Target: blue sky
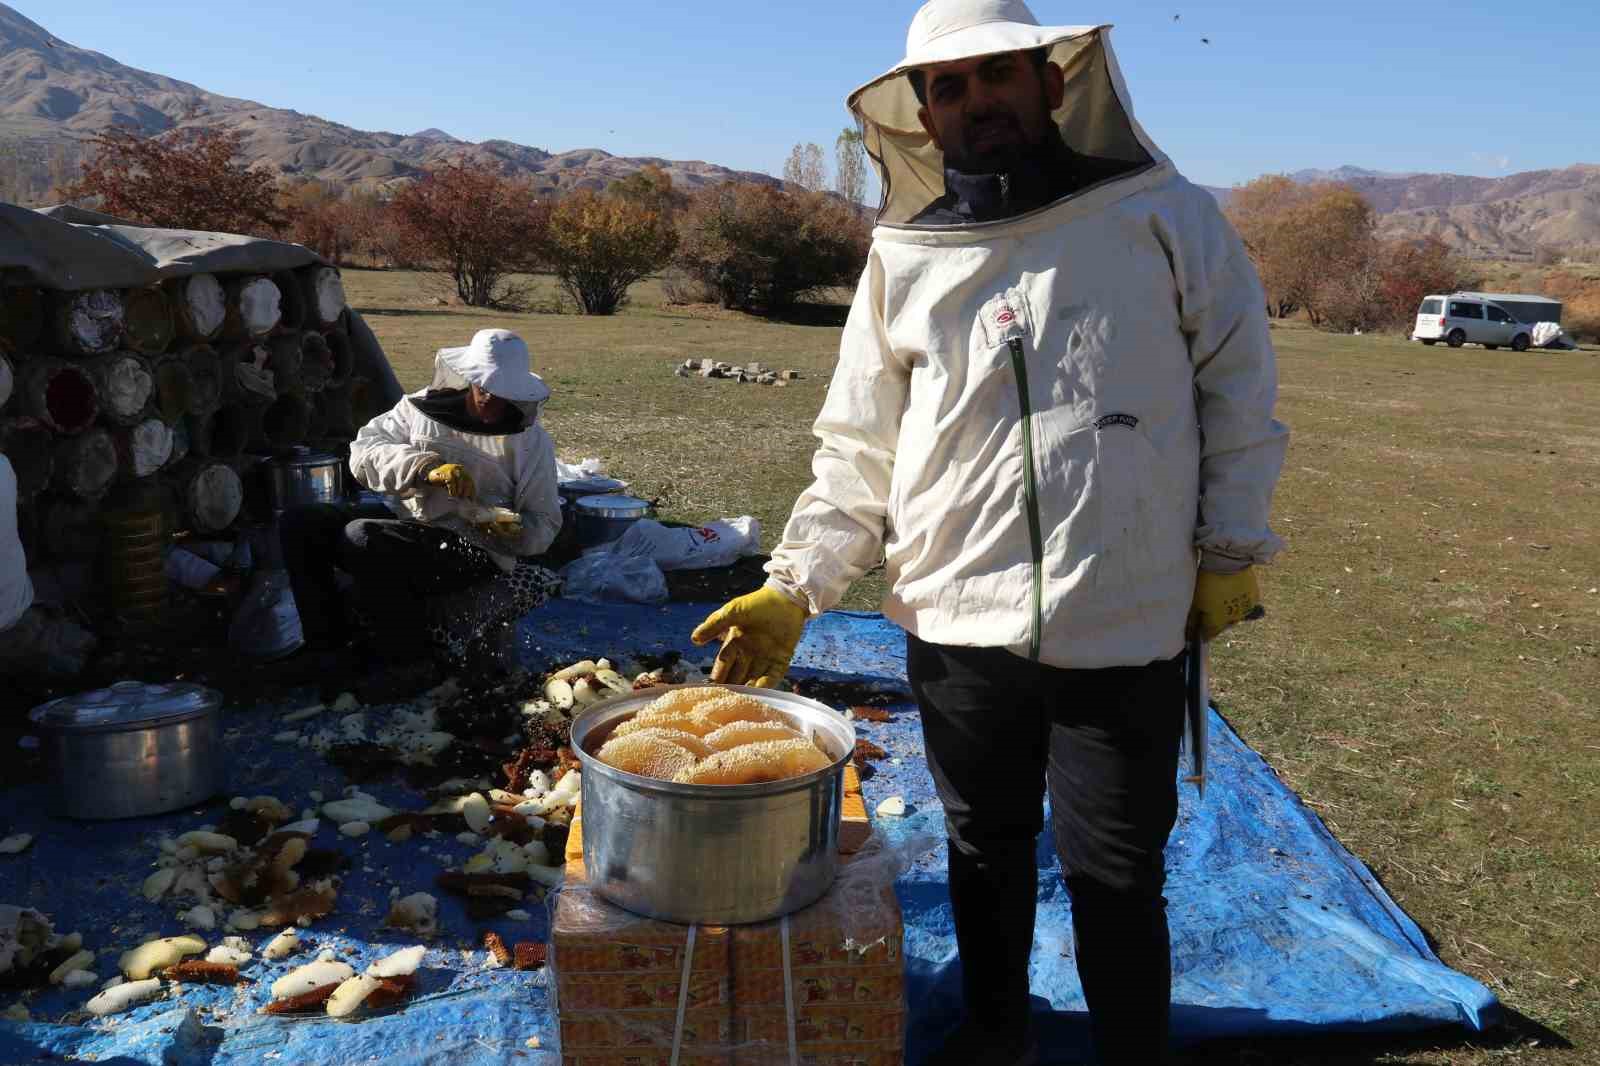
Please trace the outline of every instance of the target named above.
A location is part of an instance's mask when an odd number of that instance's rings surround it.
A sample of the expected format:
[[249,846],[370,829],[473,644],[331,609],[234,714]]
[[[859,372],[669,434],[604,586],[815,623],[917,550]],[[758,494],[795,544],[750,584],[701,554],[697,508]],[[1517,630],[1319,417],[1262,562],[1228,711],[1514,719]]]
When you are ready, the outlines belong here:
[[[556,151],[595,146],[617,154],[696,159],[776,174],[793,143],[814,140],[828,148],[845,122],[845,93],[898,60],[915,0],[811,0],[802,4],[611,0],[606,4],[514,0],[316,0],[232,3],[141,0],[134,16],[126,0],[10,0],[20,11],[68,42],[222,93],[310,113],[360,128],[408,132],[436,126],[465,139],[504,138]],[[1226,186],[1266,172],[1349,164],[1390,171],[1441,171],[1487,175],[1600,161],[1600,23],[1586,0],[1462,0],[1446,5],[1370,0],[1316,5],[1280,0],[1086,4],[1032,0],[1044,23],[1108,22],[1142,122],[1191,179]]]

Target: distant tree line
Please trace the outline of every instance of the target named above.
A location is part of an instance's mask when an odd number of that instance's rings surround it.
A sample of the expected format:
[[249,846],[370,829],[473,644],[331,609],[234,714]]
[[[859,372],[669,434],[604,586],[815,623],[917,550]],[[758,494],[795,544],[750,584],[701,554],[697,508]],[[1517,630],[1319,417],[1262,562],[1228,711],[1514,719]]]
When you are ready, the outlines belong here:
[[[815,189],[732,182],[689,192],[675,187],[667,173],[651,165],[600,190],[578,189],[553,196],[494,165],[467,160],[447,161],[387,194],[343,190],[318,181],[287,181],[241,162],[239,134],[205,128],[151,138],[116,129],[96,137],[77,177],[59,189],[65,198],[141,224],[255,234],[300,242],[336,264],[358,263],[433,271],[448,279],[459,302],[471,306],[516,306],[529,295],[517,278],[531,271],[548,271],[583,314],[612,314],[626,303],[630,286],[664,271],[669,300],[707,302],[758,314],[783,314],[797,302],[830,287],[854,283],[865,261],[869,226],[849,197]],[[820,150],[799,156],[807,179],[820,186]],[[841,173],[845,191],[860,191],[864,171]]]

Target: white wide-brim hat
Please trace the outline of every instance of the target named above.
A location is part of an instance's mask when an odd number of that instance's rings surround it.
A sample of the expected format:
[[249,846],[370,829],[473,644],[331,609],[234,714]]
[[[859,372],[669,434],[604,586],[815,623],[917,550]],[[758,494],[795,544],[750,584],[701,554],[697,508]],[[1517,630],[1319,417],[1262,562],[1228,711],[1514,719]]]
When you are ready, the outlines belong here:
[[1072,26],[1042,26],[1023,0],[931,0],[917,11],[908,30],[905,59],[875,81],[933,64],[1043,47],[1063,39],[1092,31],[1094,27]]
[[514,332],[503,329],[484,329],[477,332],[468,346],[439,349],[436,358],[437,364],[467,384],[476,385],[494,396],[516,403],[542,403],[550,396],[550,390],[539,377],[531,372],[529,351],[524,341]]

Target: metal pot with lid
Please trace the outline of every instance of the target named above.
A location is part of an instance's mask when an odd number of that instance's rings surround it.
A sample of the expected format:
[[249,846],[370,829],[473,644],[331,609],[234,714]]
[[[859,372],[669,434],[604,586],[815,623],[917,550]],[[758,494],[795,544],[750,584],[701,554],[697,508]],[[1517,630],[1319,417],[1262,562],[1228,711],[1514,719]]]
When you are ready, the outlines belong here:
[[128,818],[163,813],[199,803],[220,792],[226,775],[219,720],[222,697],[218,691],[191,683],[150,684],[125,680],[108,687],[50,701],[31,710],[30,718],[42,733],[52,772],[58,812],[68,817],[89,820]]
[[264,465],[271,507],[276,512],[308,504],[341,502],[344,498],[344,460],[334,453],[298,445],[278,453]]
[[632,496],[609,494],[583,497],[575,503],[576,533],[579,545],[585,548],[592,547],[619,539],[633,524],[650,514],[652,507],[650,502]]

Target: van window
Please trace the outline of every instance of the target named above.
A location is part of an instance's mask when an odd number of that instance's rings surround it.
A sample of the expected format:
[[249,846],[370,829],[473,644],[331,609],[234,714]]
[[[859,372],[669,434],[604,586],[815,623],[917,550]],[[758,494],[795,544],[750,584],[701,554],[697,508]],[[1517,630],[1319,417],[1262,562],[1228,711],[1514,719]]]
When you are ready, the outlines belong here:
[[1508,323],[1514,321],[1510,315],[1500,308],[1494,305],[1487,305],[1486,308],[1488,321],[1499,323]]
[[1460,318],[1480,319],[1484,317],[1482,305],[1474,303],[1451,302],[1449,306],[1449,317]]
[[1425,299],[1422,303],[1417,314],[1428,315],[1437,315],[1441,313],[1442,309],[1443,301],[1439,299]]

